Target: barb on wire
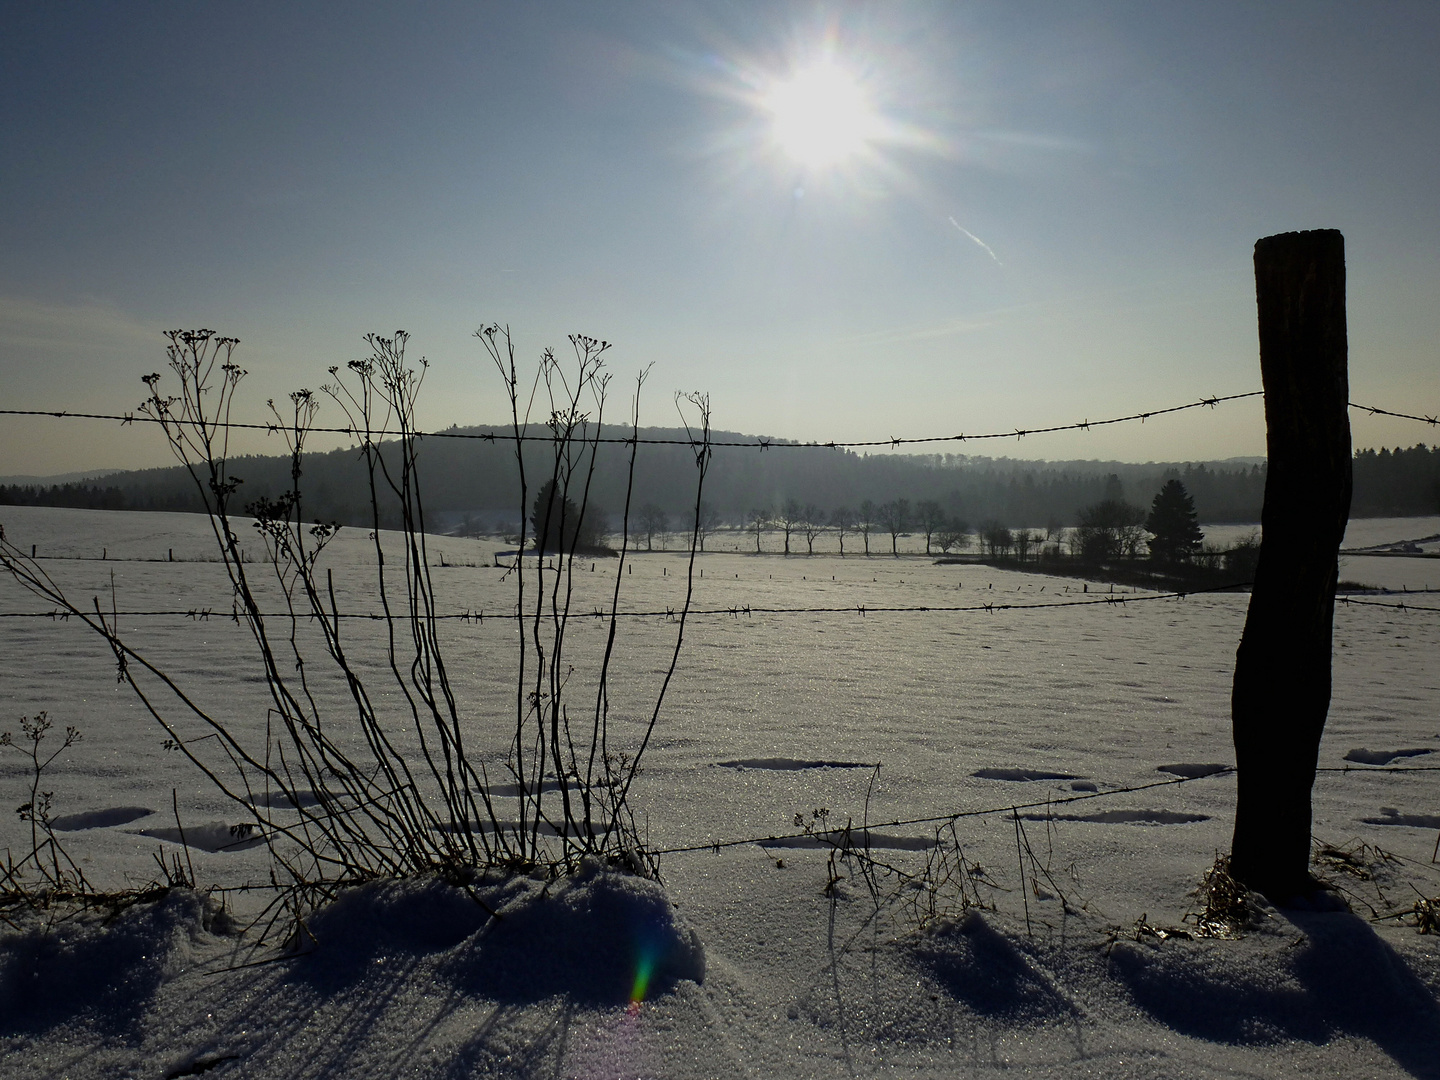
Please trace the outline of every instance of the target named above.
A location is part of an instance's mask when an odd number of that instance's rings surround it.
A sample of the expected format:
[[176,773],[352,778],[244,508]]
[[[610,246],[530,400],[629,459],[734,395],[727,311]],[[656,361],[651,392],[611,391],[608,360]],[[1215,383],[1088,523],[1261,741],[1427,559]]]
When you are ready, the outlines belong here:
[[[757,449],[842,449],[964,442],[1019,438],[1031,435],[1071,431],[1145,420],[1151,417],[1175,413],[1263,395],[1263,390],[1237,394],[1207,397],[1193,402],[1100,420],[1085,420],[1073,423],[972,434],[863,440],[813,442],[790,442],[761,437],[731,441],[712,441],[709,446]],[[416,437],[494,442],[497,437],[507,442],[522,441],[551,442],[553,434],[513,434],[485,432],[433,431],[412,433]],[[122,423],[157,422],[154,418],[129,414],[107,414],[61,411],[5,409],[0,415],[22,415],[64,418],[114,420]],[[693,439],[626,437],[599,437],[598,443],[699,446]],[[234,429],[276,432],[274,423],[246,423],[230,421],[216,426]],[[317,427],[308,428],[309,432],[354,436],[359,433],[352,427]],[[373,439],[400,432],[379,431],[368,433]]]

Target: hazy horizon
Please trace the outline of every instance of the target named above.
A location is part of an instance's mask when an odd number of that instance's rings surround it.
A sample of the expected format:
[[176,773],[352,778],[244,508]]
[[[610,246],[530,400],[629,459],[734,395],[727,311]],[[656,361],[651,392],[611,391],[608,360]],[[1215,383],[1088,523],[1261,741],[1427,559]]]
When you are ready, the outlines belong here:
[[[461,4],[390,6],[161,4],[142,9],[59,3],[15,12],[0,43],[5,202],[0,208],[0,408],[124,413],[142,400],[141,375],[163,369],[163,329],[208,327],[243,340],[236,359],[251,372],[238,419],[265,420],[265,399],[325,382],[327,368],[363,354],[365,332],[411,331],[411,355],[432,361],[419,421],[432,430],[504,414],[500,384],[472,332],[492,320],[511,326],[524,362],[576,331],[610,340],[620,410],[633,372],[654,363],[641,423],[673,423],[672,390],[709,391],[717,427],[823,443],[1073,424],[1259,389],[1251,252],[1256,238],[1293,229],[1340,228],[1347,241],[1351,400],[1406,412],[1440,412],[1440,213],[1432,194],[1440,163],[1439,7],[1420,2],[1383,5],[1089,4],[644,3],[620,6]],[[1030,437],[1013,449],[1027,460],[1212,461],[1264,455],[1263,408],[1252,399],[1111,428]],[[43,476],[171,463],[157,431],[108,422],[6,416],[0,428],[0,475]],[[1356,447],[1407,446],[1433,438],[1432,428],[1353,413]],[[257,435],[240,452],[278,452]]]

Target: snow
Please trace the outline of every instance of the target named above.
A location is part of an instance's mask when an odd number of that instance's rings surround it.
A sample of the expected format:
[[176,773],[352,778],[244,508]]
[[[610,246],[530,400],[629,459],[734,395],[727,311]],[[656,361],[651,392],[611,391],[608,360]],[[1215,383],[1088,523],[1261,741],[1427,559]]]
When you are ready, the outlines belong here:
[[[642,830],[661,855],[661,884],[590,865],[572,879],[377,882],[351,891],[307,920],[308,935],[283,954],[238,931],[269,898],[263,891],[168,894],[117,913],[41,911],[0,926],[0,1054],[9,1077],[832,1077],[836,1076],[1213,1077],[1440,1077],[1440,954],[1435,937],[1370,917],[1440,893],[1440,868],[1430,862],[1440,811],[1430,754],[1440,747],[1436,702],[1440,613],[1352,606],[1336,610],[1334,695],[1315,793],[1315,836],[1352,855],[1363,874],[1329,867],[1356,913],[1262,910],[1254,929],[1237,941],[1177,937],[1203,872],[1228,845],[1234,795],[1227,698],[1247,597],[1231,594],[1076,608],[860,615],[858,607],[1032,603],[1074,598],[1081,582],[910,558],[721,554],[702,556],[697,606],[850,607],[853,613],[696,617],[634,796]],[[0,618],[0,731],[41,710],[84,735],[46,774],[61,840],[99,888],[144,885],[185,840],[200,884],[230,889],[267,881],[267,854],[238,806],[213,792],[116,681],[109,650],[74,622]],[[77,597],[122,610],[197,609],[197,618],[122,618],[122,627],[233,724],[264,724],[264,696],[236,626],[198,613],[229,609],[205,520],[187,516],[5,507],[0,523]],[[456,686],[481,753],[499,753],[508,681],[508,624],[492,617],[445,627]],[[614,708],[621,742],[636,743],[676,626],[655,615],[622,624]],[[448,611],[503,612],[507,586],[491,563],[500,542],[432,538],[451,566],[434,569]],[[662,611],[683,599],[684,557],[661,551],[635,556],[622,593],[633,610]],[[920,888],[830,857],[850,823],[849,841],[912,876],[960,845],[969,871]],[[1425,588],[1433,560],[1353,557],[1341,576],[1371,580],[1372,564],[1405,589]],[[1440,520],[1353,523],[1356,547],[1436,535]],[[12,807],[29,796],[27,760],[0,753],[0,794]],[[613,587],[613,559],[577,574],[578,611]],[[362,567],[369,556],[363,533],[342,531],[330,555],[336,567]],[[603,644],[603,627],[585,618],[573,624],[580,665]],[[0,845],[28,851],[29,824],[0,817]],[[0,612],[39,610],[9,579],[0,581]],[[365,598],[337,573],[343,602],[361,610]],[[276,792],[255,799],[286,812]],[[961,813],[952,824],[912,820]]]

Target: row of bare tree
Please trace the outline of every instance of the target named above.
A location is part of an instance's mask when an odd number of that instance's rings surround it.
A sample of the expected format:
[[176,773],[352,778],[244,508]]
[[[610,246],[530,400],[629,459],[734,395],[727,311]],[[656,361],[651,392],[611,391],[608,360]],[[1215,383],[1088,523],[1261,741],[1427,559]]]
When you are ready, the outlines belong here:
[[[1197,523],[1193,502],[1178,479],[1169,481],[1157,496],[1150,512],[1119,499],[1107,499],[1082,509],[1073,529],[1052,522],[1043,529],[1013,529],[994,519],[982,522],[972,534],[967,522],[946,512],[938,502],[899,499],[880,504],[865,500],[856,511],[846,505],[829,512],[791,498],[778,508],[754,508],[735,526],[753,535],[756,553],[761,553],[764,534],[779,531],[783,536],[783,554],[792,554],[792,540],[804,539],[807,554],[813,554],[815,541],[825,533],[834,533],[843,556],[847,536],[859,537],[866,555],[871,554],[871,536],[890,536],[892,554],[897,554],[900,535],[923,534],[926,554],[966,550],[973,544],[981,555],[994,559],[1059,559],[1065,556],[1092,564],[1135,559],[1147,554],[1157,562],[1224,561],[1229,569],[1229,555],[1254,557],[1254,540],[1242,544],[1243,551],[1225,552],[1202,547],[1203,534]],[[652,503],[640,509],[637,520],[648,550],[653,550],[657,536],[663,548],[669,515]],[[720,514],[707,504],[701,506],[698,540],[702,551],[707,537],[723,526]]]

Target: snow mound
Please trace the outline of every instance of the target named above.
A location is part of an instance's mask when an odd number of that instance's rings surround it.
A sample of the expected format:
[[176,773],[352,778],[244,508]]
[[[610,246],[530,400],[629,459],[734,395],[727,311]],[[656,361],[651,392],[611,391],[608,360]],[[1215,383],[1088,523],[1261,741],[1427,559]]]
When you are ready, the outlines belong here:
[[948,994],[978,1015],[1005,1022],[1035,1022],[1077,1015],[1081,1012],[1051,975],[1033,961],[1019,943],[990,924],[980,912],[972,908],[956,919],[936,919],[912,941],[913,955]]
[[212,932],[224,932],[228,924],[218,905],[207,897],[185,890],[171,890],[155,902],[138,903],[110,919],[105,911],[83,911],[56,921],[54,912],[17,917],[18,928],[0,933],[0,1033],[41,1032],[78,1018],[117,1033],[137,1026],[162,983],[183,971],[194,959],[194,948],[206,942]]
[[703,983],[707,961],[698,935],[679,920],[661,886],[651,881],[589,865],[577,876],[549,882],[522,878],[488,878],[457,887],[438,879],[387,880],[352,888],[308,920],[307,928],[316,943],[315,976],[341,978],[364,971],[373,957],[396,953],[427,954],[436,971],[457,990],[502,1002],[531,1003],[560,995],[583,1003],[612,1004],[634,1003],[670,991],[682,980]]
[[1116,943],[1110,954],[1110,969],[1142,1010],[1177,1032],[1213,1042],[1246,1045],[1265,1045],[1297,1040],[1319,1044],[1344,1034],[1370,1039],[1416,1076],[1433,1076],[1440,1057],[1440,1008],[1433,993],[1363,920],[1349,913],[1285,913],[1290,926],[1248,936],[1242,941],[1168,941],[1161,944]]

